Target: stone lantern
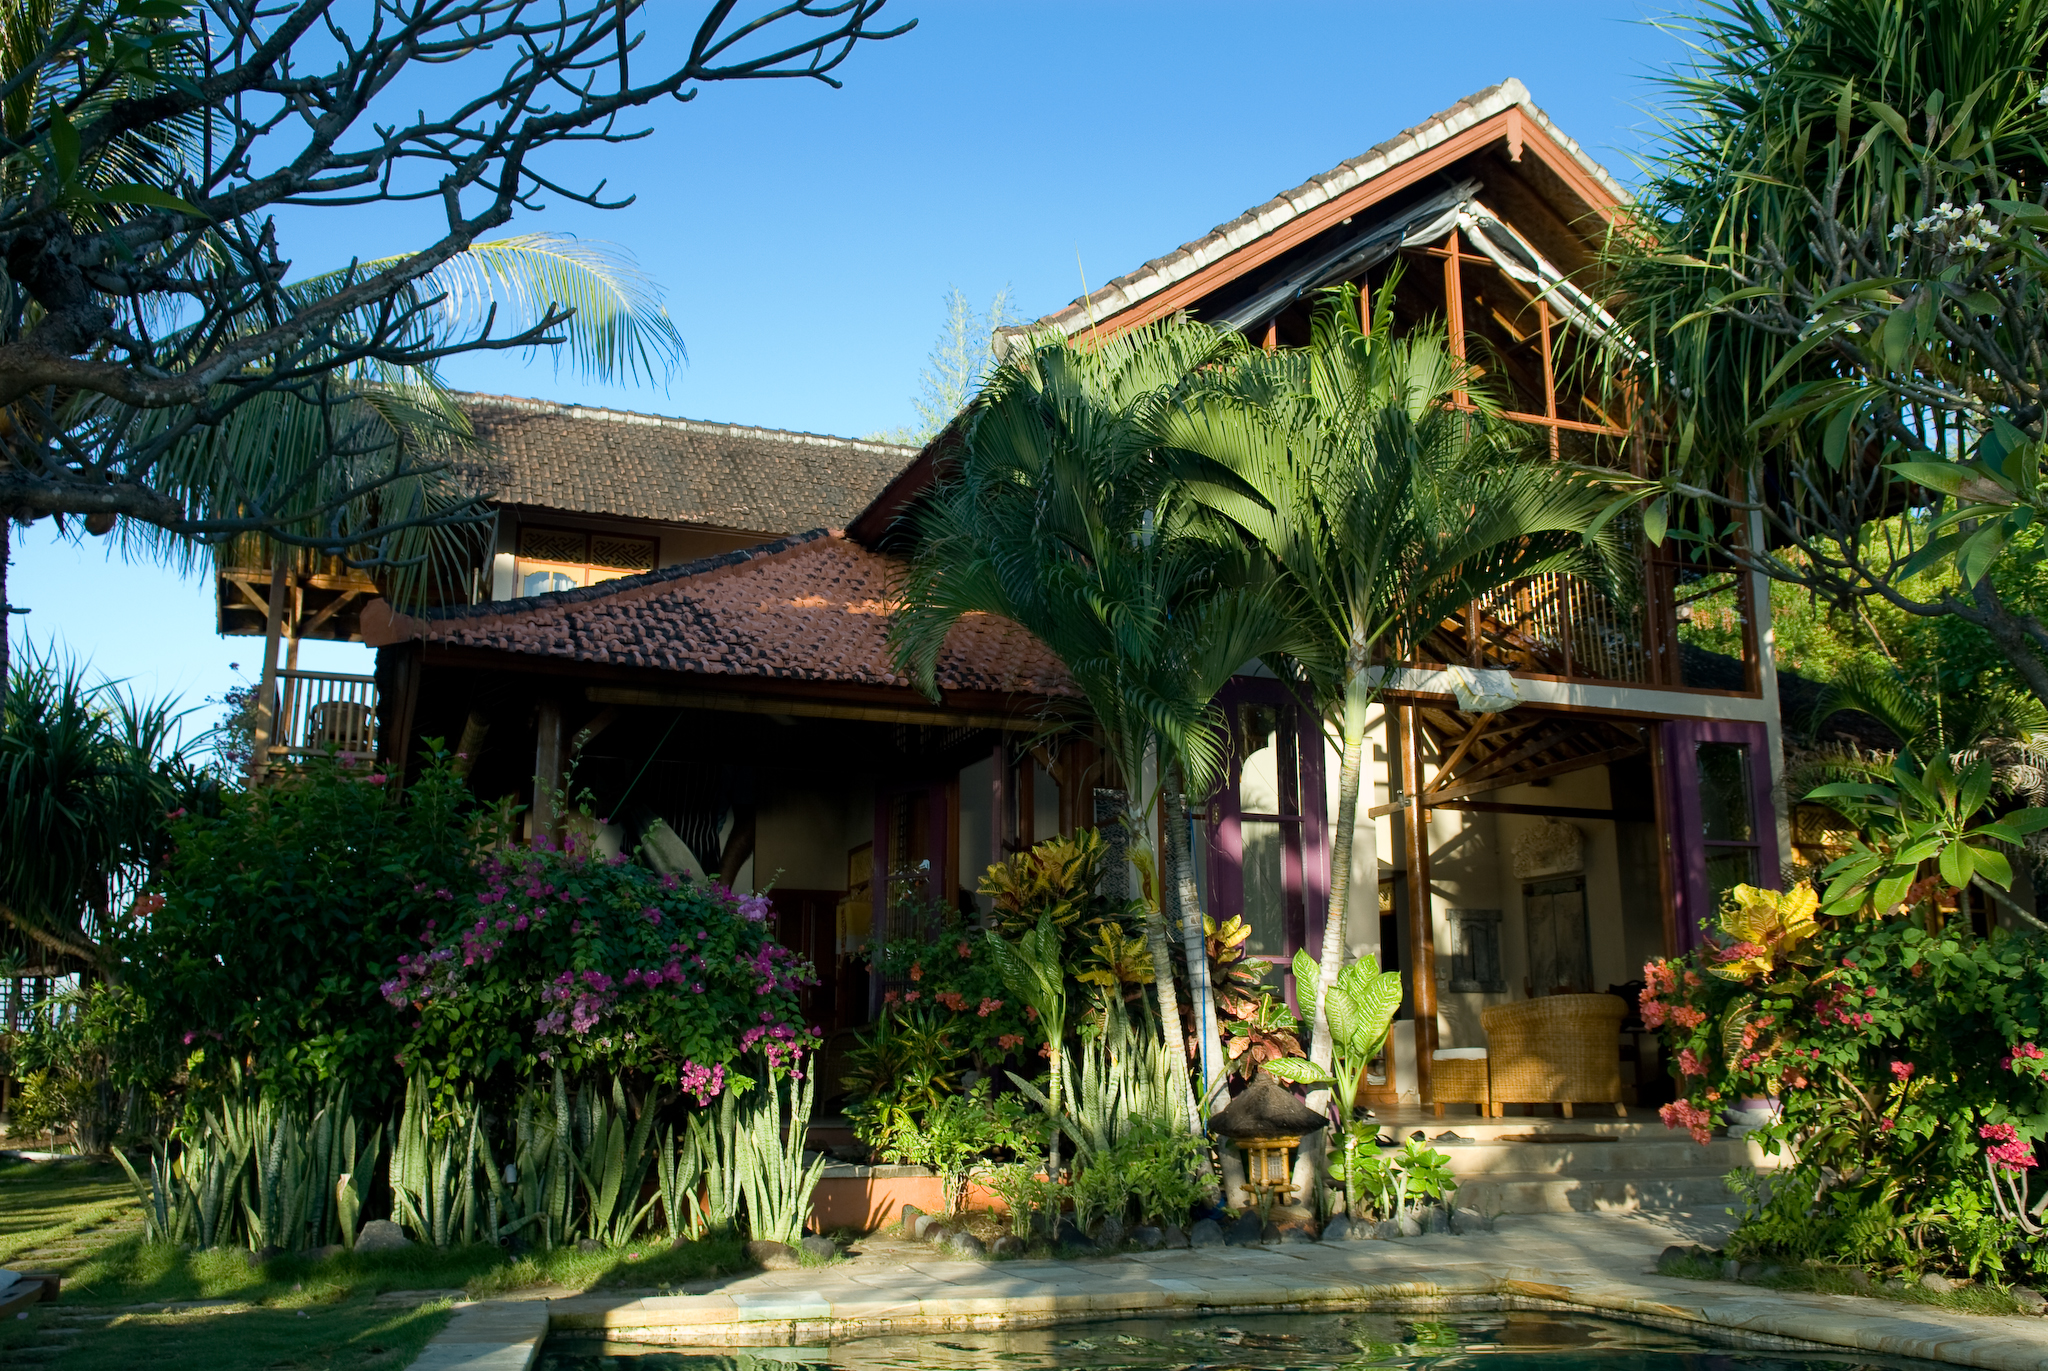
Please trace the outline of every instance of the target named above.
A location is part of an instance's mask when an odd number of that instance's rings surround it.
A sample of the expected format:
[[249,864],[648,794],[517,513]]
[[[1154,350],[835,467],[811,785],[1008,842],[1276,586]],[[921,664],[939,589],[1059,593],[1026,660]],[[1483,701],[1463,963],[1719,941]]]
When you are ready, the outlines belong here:
[[1311,1109],[1264,1071],[1259,1071],[1248,1088],[1209,1121],[1211,1131],[1234,1142],[1247,1158],[1248,1188],[1255,1196],[1285,1206],[1292,1199],[1292,1154],[1304,1136],[1328,1126],[1326,1117]]

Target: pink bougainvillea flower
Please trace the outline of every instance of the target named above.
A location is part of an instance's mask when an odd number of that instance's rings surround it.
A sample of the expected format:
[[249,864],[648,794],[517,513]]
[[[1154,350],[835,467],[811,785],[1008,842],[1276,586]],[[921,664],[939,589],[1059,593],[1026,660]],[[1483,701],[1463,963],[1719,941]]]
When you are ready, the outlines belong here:
[[1890,1064],[1890,1069],[1896,1080],[1902,1084],[1910,1080],[1916,1069],[1913,1063],[1897,1060],[1893,1060]]

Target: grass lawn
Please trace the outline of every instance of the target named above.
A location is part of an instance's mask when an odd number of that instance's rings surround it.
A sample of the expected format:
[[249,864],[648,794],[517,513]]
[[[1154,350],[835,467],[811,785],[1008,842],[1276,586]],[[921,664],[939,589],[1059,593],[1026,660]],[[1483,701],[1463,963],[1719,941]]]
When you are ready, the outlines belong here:
[[[1875,1279],[1859,1285],[1846,1267],[1786,1264],[1774,1274],[1741,1282],[1766,1288],[1830,1294],[1852,1295],[1939,1308],[1955,1312],[1989,1315],[2032,1313],[2004,1290],[1990,1285],[1966,1284],[1948,1292],[1935,1292],[1915,1283],[1891,1285]],[[1689,1258],[1664,1268],[1664,1273],[1690,1279],[1720,1281],[1720,1262],[1705,1258]]]
[[[750,1268],[738,1239],[715,1239],[671,1249],[659,1239],[598,1252],[565,1249],[513,1258],[491,1246],[341,1255],[317,1262],[284,1256],[254,1267],[242,1250],[187,1251],[145,1243],[131,1231],[69,1260],[43,1262],[66,1276],[60,1302],[35,1306],[28,1318],[0,1321],[0,1366],[43,1366],[68,1371],[174,1371],[282,1371],[299,1367],[375,1371],[406,1366],[448,1318],[450,1299],[485,1297],[538,1287],[658,1289]],[[116,1167],[19,1163],[0,1167],[0,1252],[19,1252],[101,1226],[136,1210],[132,1192]],[[391,1291],[437,1292],[444,1297],[419,1304],[378,1303],[376,1296]],[[208,1308],[164,1311],[137,1307],[219,1300]]]

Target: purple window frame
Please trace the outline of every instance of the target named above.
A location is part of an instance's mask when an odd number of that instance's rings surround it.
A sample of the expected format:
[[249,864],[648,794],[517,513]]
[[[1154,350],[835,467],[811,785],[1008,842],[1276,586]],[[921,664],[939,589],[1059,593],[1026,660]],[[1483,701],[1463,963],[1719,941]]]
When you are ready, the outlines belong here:
[[1279,967],[1287,1000],[1293,1004],[1293,985],[1289,966],[1294,952],[1302,947],[1319,949],[1328,912],[1330,870],[1322,731],[1310,701],[1273,678],[1235,677],[1215,700],[1229,722],[1227,763],[1220,787],[1210,802],[1210,914],[1220,921],[1244,913],[1242,808],[1239,800],[1242,760],[1236,750],[1238,709],[1244,704],[1288,705],[1295,721],[1292,768],[1298,813],[1253,816],[1261,820],[1279,819],[1283,825],[1282,875],[1286,912],[1284,950],[1279,955],[1259,954]]
[[1696,720],[1667,720],[1661,725],[1665,764],[1666,802],[1672,825],[1667,860],[1670,867],[1673,907],[1672,947],[1680,954],[1703,944],[1702,924],[1711,921],[1716,913],[1707,884],[1708,844],[1705,839],[1696,748],[1700,743],[1735,743],[1747,746],[1752,819],[1756,827],[1757,877],[1763,888],[1779,889],[1783,855],[1779,845],[1777,817],[1772,801],[1767,729],[1759,722]]

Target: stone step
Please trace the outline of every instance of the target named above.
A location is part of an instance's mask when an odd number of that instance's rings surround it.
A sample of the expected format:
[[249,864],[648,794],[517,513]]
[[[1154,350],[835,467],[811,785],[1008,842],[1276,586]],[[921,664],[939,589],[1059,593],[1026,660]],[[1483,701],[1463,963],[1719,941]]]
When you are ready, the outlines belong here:
[[1723,1180],[1725,1170],[1642,1174],[1610,1173],[1579,1177],[1538,1174],[1498,1174],[1460,1184],[1455,1203],[1487,1213],[1528,1214],[1551,1213],[1557,1214],[1631,1210],[1680,1210],[1723,1205],[1734,1199]]
[[1448,1158],[1451,1169],[1462,1178],[1501,1174],[1567,1176],[1709,1171],[1719,1174],[1738,1167],[1769,1165],[1778,1159],[1765,1159],[1744,1143],[1718,1139],[1703,1147],[1686,1138],[1678,1141],[1619,1139],[1613,1142],[1547,1143],[1431,1142]]

